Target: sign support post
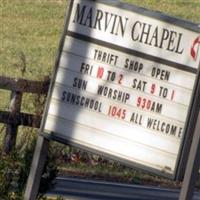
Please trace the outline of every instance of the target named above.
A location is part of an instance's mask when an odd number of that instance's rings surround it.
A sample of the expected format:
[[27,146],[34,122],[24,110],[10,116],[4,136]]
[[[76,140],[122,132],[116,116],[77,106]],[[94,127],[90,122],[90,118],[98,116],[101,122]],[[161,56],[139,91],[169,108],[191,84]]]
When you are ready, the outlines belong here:
[[31,168],[28,179],[25,192],[24,197],[25,200],[35,200],[37,196],[39,188],[41,178],[44,167],[44,166],[48,152],[49,140],[44,137],[40,135],[39,134],[36,145],[33,159]]
[[199,112],[195,130],[193,139],[189,156],[187,164],[184,178],[183,183],[180,194],[179,199],[180,200],[192,200],[193,192],[194,192],[195,182],[198,172],[200,164],[200,124],[200,112]]

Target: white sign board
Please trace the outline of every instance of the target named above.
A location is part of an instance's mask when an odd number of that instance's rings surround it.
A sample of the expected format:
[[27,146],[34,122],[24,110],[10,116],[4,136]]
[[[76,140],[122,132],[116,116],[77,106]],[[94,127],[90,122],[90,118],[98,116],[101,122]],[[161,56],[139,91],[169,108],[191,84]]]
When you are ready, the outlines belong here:
[[72,143],[140,168],[155,172],[174,179],[187,126],[191,117],[190,112],[193,101],[200,57],[198,53],[200,40],[200,31],[187,28],[171,23],[168,16],[165,20],[160,17],[150,16],[140,13],[141,9],[125,4],[120,4],[116,6],[101,1],[81,0],[72,0],[70,7],[60,51],[46,110],[42,130],[46,135],[50,135],[65,143]]

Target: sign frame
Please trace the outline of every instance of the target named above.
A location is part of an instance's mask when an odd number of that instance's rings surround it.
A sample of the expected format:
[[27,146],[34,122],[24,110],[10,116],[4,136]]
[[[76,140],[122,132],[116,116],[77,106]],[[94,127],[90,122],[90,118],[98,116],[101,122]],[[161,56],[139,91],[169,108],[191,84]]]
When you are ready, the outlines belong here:
[[[179,153],[177,160],[175,173],[172,175],[167,173],[163,173],[157,170],[141,165],[137,163],[129,162],[118,157],[105,153],[102,154],[108,158],[118,161],[127,165],[133,167],[147,171],[151,173],[157,174],[157,175],[176,180],[182,180],[185,170],[188,158],[193,136],[194,131],[199,110],[200,104],[198,100],[200,97],[200,82],[199,78],[200,76],[199,67],[196,77],[195,86],[193,89],[192,99],[190,103],[188,115],[186,120],[187,124],[183,139],[182,140]],[[59,63],[64,43],[65,37],[67,35],[70,17],[73,4],[75,0],[70,0],[68,3],[68,8],[66,12],[65,24],[63,33],[61,39],[56,60],[52,79],[45,108],[44,115],[42,121],[40,130],[40,134],[48,139],[57,141],[66,144],[68,144],[82,148],[91,152],[96,153],[101,155],[103,152],[72,142],[74,141],[67,141],[66,139],[56,135],[55,133],[51,134],[44,133],[44,128],[50,104],[50,97],[52,96],[53,88],[54,88],[56,75],[59,67]],[[148,10],[147,9],[128,4],[125,4],[118,1],[114,1],[96,0],[95,1],[89,0],[96,3],[102,3],[106,5],[112,6],[142,14],[142,15],[146,16],[179,26],[186,29],[194,31],[200,33],[200,30],[197,24],[192,23],[187,21],[166,15],[162,13]]]

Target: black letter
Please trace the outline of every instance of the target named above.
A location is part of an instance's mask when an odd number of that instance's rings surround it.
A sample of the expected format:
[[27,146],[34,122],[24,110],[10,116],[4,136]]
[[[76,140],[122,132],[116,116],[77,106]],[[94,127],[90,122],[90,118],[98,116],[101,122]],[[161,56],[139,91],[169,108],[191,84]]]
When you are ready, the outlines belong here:
[[95,30],[98,22],[98,29],[101,30],[101,21],[103,17],[103,12],[101,10],[97,10],[96,20],[94,26]]
[[137,41],[139,38],[139,33],[136,38],[134,38],[134,34],[135,28],[137,24],[141,27],[142,26],[141,22],[137,21],[133,26],[132,31],[132,39],[133,41]]
[[61,100],[64,101],[65,101],[65,95],[68,93],[65,91],[63,91]]
[[179,49],[179,47],[181,39],[181,38],[183,34],[179,33],[179,38],[178,36],[179,39],[178,40],[177,47],[175,52],[179,54],[182,54],[184,50],[183,48],[180,52]]
[[82,24],[82,22],[84,15],[86,7],[87,6],[83,6],[82,10],[80,12],[80,6],[81,5],[77,4],[76,12],[74,18],[73,23],[78,22],[80,24]]

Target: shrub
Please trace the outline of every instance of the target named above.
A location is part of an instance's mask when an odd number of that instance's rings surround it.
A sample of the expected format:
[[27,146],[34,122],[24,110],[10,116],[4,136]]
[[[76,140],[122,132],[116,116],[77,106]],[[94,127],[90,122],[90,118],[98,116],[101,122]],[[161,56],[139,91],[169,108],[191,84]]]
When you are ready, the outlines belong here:
[[[5,200],[22,200],[25,187],[29,173],[34,151],[36,140],[35,136],[34,139],[32,136],[32,139],[27,142],[26,146],[23,152],[17,153],[16,149],[9,154],[10,155],[6,155],[1,152],[0,169],[0,199]],[[57,168],[53,161],[56,160],[51,155],[49,152],[49,155],[45,164],[45,168],[41,179],[40,188],[40,193],[39,198],[43,197],[42,196],[41,193],[45,193],[46,191],[50,186],[52,181],[55,177],[57,173]]]

